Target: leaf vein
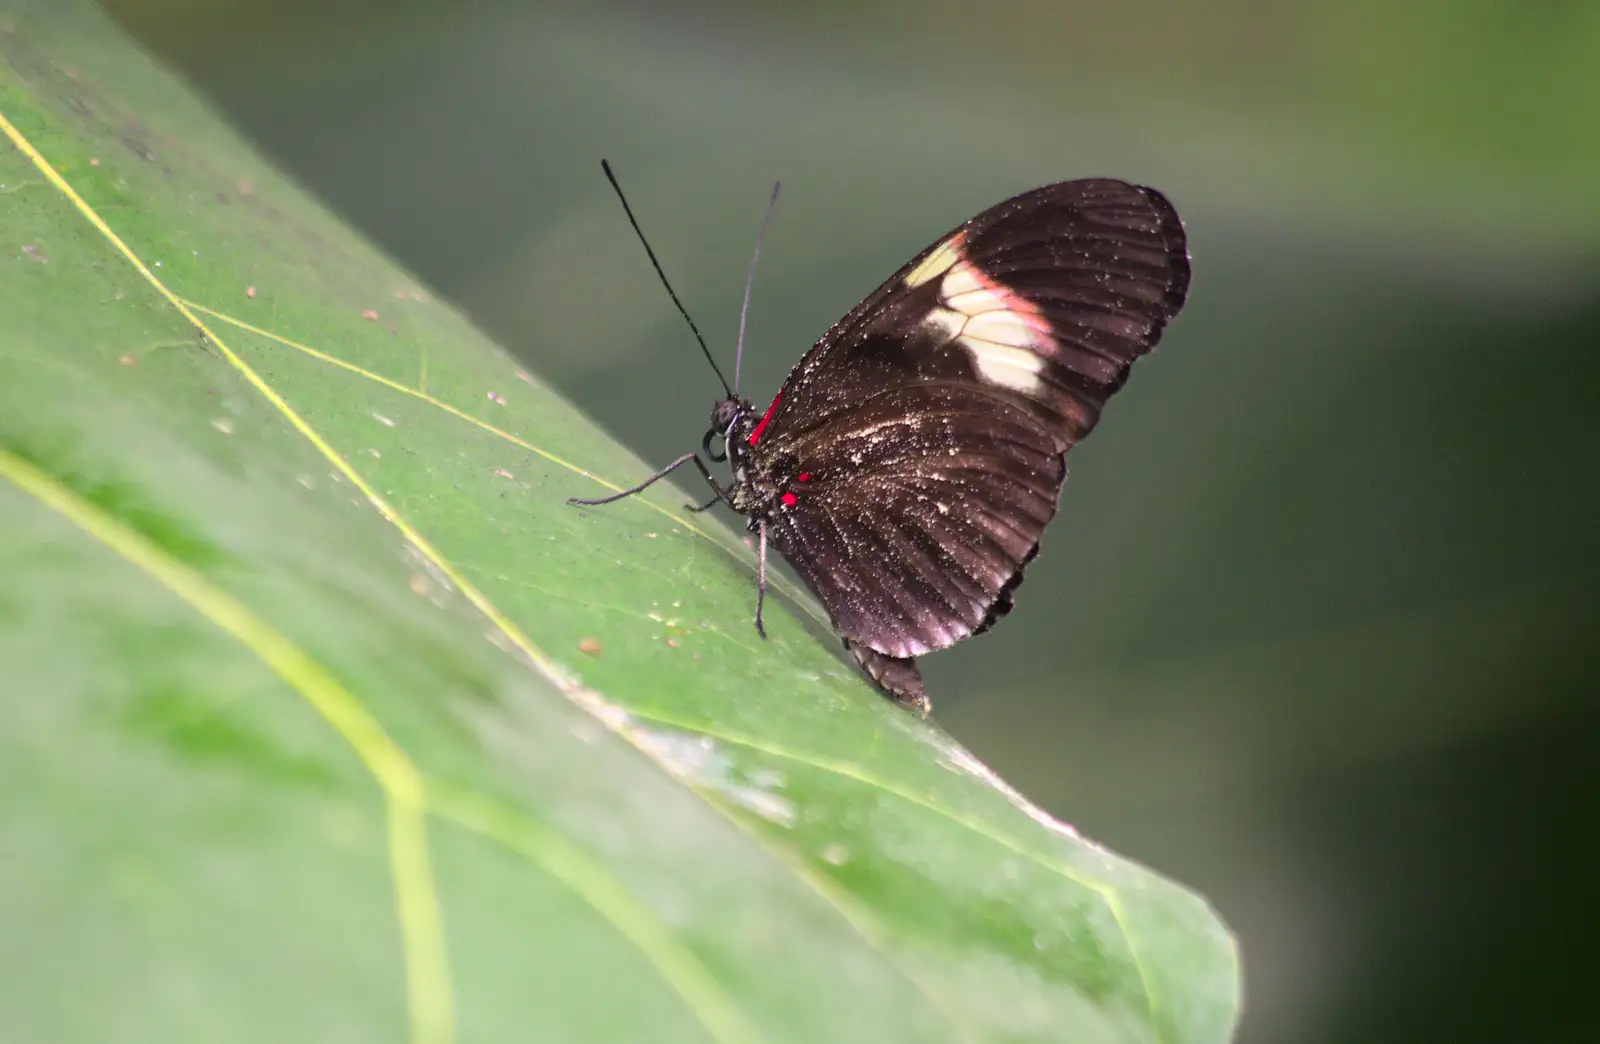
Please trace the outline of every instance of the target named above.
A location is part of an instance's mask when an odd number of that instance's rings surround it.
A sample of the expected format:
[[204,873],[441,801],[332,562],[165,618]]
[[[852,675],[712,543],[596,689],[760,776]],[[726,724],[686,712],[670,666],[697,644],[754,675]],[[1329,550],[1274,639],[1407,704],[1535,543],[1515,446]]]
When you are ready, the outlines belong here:
[[420,1044],[450,1044],[454,1037],[450,972],[440,908],[427,845],[422,775],[357,699],[331,673],[284,634],[206,578],[22,458],[0,448],[0,475],[161,585],[251,652],[312,706],[347,743],[377,781],[385,797],[390,862],[406,972],[413,1040]]

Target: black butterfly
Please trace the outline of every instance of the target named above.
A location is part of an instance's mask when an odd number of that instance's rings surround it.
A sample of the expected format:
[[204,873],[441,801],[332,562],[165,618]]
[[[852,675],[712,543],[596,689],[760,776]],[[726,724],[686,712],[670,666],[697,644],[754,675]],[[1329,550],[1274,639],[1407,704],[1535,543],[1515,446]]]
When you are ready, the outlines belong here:
[[[1185,233],[1174,207],[1156,190],[1106,178],[1054,183],[1013,197],[977,215],[928,247],[831,328],[798,363],[762,414],[733,390],[715,406],[702,448],[713,461],[731,460],[732,483],[724,488],[692,451],[625,493],[572,504],[603,504],[637,492],[691,460],[717,495],[702,511],[720,501],[746,517],[761,550],[755,625],[761,635],[767,545],[773,543],[825,607],[838,634],[883,694],[925,714],[929,705],[914,658],[985,631],[1012,608],[1013,595],[1054,513],[1067,472],[1065,454],[1094,428],[1103,406],[1184,305],[1190,274]],[[723,439],[726,453],[712,452],[713,439]]]

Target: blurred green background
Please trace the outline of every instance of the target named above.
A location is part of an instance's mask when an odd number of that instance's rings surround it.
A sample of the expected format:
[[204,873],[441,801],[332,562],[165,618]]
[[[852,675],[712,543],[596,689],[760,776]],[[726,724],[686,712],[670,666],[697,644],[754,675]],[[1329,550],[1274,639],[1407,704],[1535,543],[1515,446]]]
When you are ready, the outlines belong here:
[[1592,860],[1600,707],[1594,617],[1600,333],[1600,4],[1352,1],[1334,5],[1142,2],[597,3],[114,0],[106,5],[148,48],[182,72],[272,158],[645,457],[663,462],[697,443],[717,387],[659,288],[597,169],[609,155],[678,287],[717,349],[730,356],[744,269],[771,178],[787,182],[756,285],[744,386],[763,402],[815,336],[919,248],[985,205],[1047,180],[1107,173],[1159,186],[1187,218],[1196,274],[1189,308],[1074,458],[1063,511],[1003,628],[923,663],[941,723],[1018,787],[1089,834],[1205,892],[1244,940],[1247,1044],[1440,1041],[1558,1043],[1600,1041],[1600,1016],[1587,994],[1600,972],[1600,893]]

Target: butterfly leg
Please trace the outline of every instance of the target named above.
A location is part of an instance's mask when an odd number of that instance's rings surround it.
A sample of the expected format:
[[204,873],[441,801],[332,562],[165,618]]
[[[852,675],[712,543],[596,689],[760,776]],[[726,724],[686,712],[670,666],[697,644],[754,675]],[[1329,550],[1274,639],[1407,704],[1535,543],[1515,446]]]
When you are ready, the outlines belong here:
[[692,452],[680,457],[635,486],[607,497],[591,499],[581,498],[568,498],[567,504],[581,506],[592,506],[610,503],[639,493],[657,481],[665,477],[677,468],[692,459],[709,478],[709,473],[696,454]]
[[758,583],[758,596],[754,622],[756,630],[763,640],[767,638],[762,619],[766,581],[767,541],[767,527],[765,522],[759,522]]
[[721,487],[704,463],[697,455],[691,454],[693,460],[705,480],[716,495],[716,499],[701,507],[686,505],[693,511],[698,512],[707,510],[719,500],[733,507],[729,492]]
[[703,505],[686,504],[685,509],[692,513],[702,513],[722,502],[723,498],[719,495],[712,498]]

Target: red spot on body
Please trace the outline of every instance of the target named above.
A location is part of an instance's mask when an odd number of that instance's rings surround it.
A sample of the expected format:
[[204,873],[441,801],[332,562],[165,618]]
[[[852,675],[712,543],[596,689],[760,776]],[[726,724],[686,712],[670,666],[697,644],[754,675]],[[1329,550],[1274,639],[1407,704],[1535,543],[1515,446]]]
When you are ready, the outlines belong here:
[[812,478],[811,473],[807,472],[801,472],[798,476],[798,482],[807,482]]
[[786,492],[782,494],[780,499],[785,506],[793,506],[797,503],[797,499],[796,495],[790,492]]
[[767,427],[783,397],[781,390],[774,399],[761,420],[752,432],[749,438],[749,445],[755,446]]

